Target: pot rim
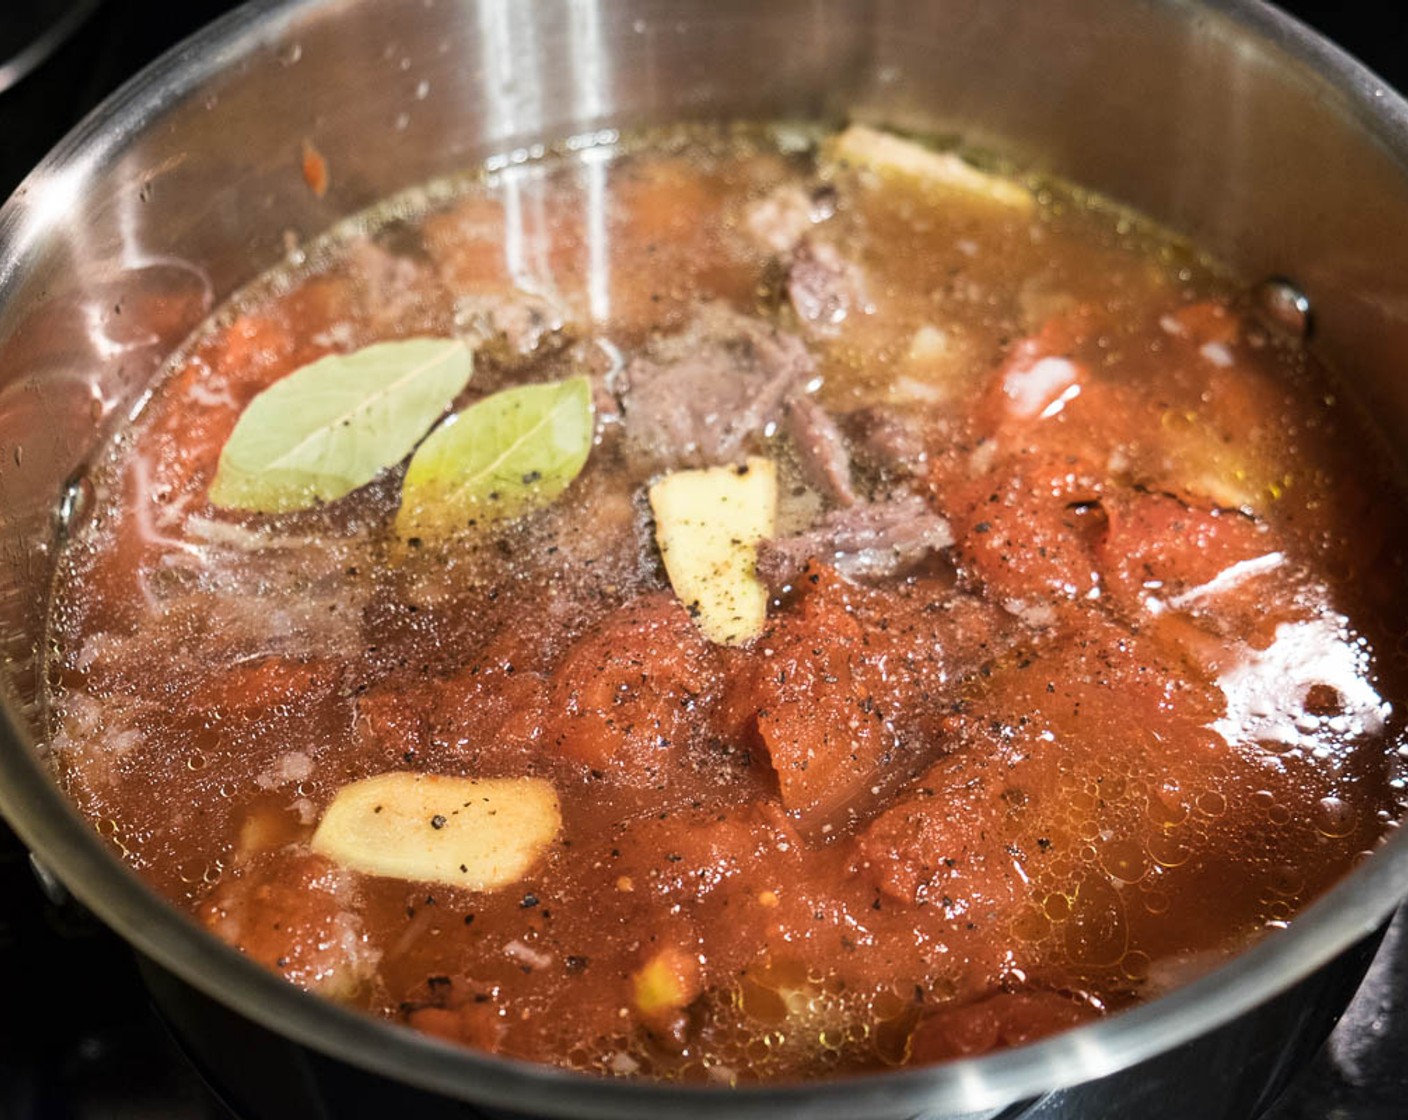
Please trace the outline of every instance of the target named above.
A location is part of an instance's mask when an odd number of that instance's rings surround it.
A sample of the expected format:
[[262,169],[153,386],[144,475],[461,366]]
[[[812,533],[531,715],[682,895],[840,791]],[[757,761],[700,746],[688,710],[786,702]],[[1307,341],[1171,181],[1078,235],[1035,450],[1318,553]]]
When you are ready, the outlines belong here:
[[[79,816],[53,781],[29,735],[9,716],[14,698],[7,696],[0,717],[0,811],[39,859],[91,910],[137,950],[202,992],[265,1028],[322,1053],[423,1089],[490,1106],[585,1117],[630,1118],[730,1116],[753,1119],[800,1112],[820,1120],[947,1110],[966,1112],[996,1108],[1116,1072],[1219,1027],[1287,989],[1381,926],[1408,891],[1408,830],[1398,828],[1373,855],[1297,916],[1288,929],[1271,934],[1201,978],[1151,1002],[1032,1044],[932,1066],[816,1082],[732,1088],[607,1080],[457,1047],[306,992],[269,972],[191,921],[142,882]],[[63,207],[45,204],[58,187],[72,186],[200,85],[272,41],[323,0],[252,0],[166,53],[98,106],[28,176],[0,212],[0,303],[12,292],[31,254],[63,219]],[[1350,117],[1385,148],[1408,176],[1408,103],[1362,64],[1282,11],[1260,0],[1156,0],[1159,5],[1222,17],[1324,79]]]

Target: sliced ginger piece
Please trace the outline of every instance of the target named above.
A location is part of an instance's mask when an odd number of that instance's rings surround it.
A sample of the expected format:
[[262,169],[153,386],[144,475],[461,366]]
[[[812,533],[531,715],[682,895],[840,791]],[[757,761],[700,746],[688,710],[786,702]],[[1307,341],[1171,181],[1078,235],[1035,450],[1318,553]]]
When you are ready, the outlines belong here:
[[717,644],[736,645],[756,636],[765,626],[768,592],[756,573],[756,543],[774,534],[777,515],[776,465],[768,459],[753,457],[743,465],[678,471],[666,476],[650,487],[649,498],[656,522],[656,538],[674,593],[687,608],[704,636]]
[[480,891],[493,891],[513,884],[528,872],[561,829],[559,801],[550,783],[539,778],[479,779],[393,772],[354,782],[338,790],[312,837],[312,849],[346,868],[372,875],[445,884]]
[[643,1022],[655,1029],[667,1029],[674,1017],[698,997],[702,989],[702,976],[698,958],[672,946],[656,952],[633,976],[633,1002]]
[[869,169],[882,175],[910,180],[921,186],[950,190],[1023,212],[1033,211],[1036,203],[1031,191],[1013,180],[981,171],[953,153],[940,152],[887,132],[857,124],[849,127],[830,142],[830,156],[834,161]]

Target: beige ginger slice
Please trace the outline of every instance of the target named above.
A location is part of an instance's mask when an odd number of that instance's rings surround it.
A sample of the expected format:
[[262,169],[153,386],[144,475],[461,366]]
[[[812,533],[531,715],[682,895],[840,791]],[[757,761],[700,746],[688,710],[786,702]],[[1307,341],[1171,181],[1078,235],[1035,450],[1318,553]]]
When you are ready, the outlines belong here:
[[953,153],[937,151],[901,137],[863,125],[850,126],[830,142],[829,155],[837,162],[868,169],[883,175],[909,179],[920,185],[951,190],[989,201],[1014,210],[1029,212],[1035,209],[1036,201],[1031,191],[1012,179],[983,172]]
[[354,782],[338,790],[312,837],[312,850],[345,867],[370,875],[444,884],[479,891],[493,891],[514,884],[530,870],[561,829],[561,810],[551,783],[539,778],[481,779],[393,772]]
[[649,497],[656,524],[656,538],[671,586],[706,638],[718,644],[737,645],[757,635],[765,628],[768,592],[756,573],[756,544],[775,533],[777,513],[777,483],[775,463],[755,456],[742,465],[675,471],[650,486]]

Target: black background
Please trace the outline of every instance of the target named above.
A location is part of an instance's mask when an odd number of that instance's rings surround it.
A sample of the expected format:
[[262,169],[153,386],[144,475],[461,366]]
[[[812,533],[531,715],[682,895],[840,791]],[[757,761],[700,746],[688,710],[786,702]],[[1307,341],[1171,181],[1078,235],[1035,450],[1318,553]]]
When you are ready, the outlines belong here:
[[[0,823],[0,1120],[209,1120],[222,1114],[197,1081],[151,1011],[123,946],[70,907],[56,907],[43,900],[19,844]],[[237,6],[228,0],[105,0],[61,50],[18,84],[0,93],[0,197],[6,196],[34,164],[74,123],[142,65],[210,20]],[[1383,958],[1333,1041],[1286,1095],[1271,1120],[1397,1120],[1408,1113],[1408,937],[1400,914],[1393,959]],[[1408,89],[1408,3],[1287,1],[1282,6],[1325,33],[1399,89]],[[56,6],[56,0],[0,0],[0,65],[11,42]]]

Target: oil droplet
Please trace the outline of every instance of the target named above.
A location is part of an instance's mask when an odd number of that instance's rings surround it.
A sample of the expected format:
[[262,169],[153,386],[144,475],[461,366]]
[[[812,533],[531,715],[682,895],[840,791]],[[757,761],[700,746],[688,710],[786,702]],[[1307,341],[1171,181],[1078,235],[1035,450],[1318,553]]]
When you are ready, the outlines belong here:
[[1291,865],[1283,865],[1270,870],[1266,877],[1267,889],[1275,894],[1290,897],[1297,895],[1304,886],[1304,877],[1298,869]]
[[1077,888],[1071,917],[1065,927],[1065,948],[1070,959],[1078,965],[1108,966],[1117,963],[1124,957],[1128,947],[1128,934],[1123,901],[1118,891],[1102,876],[1090,875]]
[[902,1013],[907,1005],[907,1001],[891,989],[879,992],[873,1003],[873,1011],[877,1019],[884,1021],[894,1018]]
[[1351,806],[1338,797],[1328,796],[1320,800],[1313,811],[1312,817],[1316,827],[1325,836],[1336,838],[1347,836],[1355,829],[1355,814]]
[[1222,794],[1212,790],[1208,790],[1199,794],[1194,803],[1199,812],[1209,817],[1218,817],[1224,814],[1227,807],[1226,800]]
[[1047,896],[1044,902],[1044,913],[1053,922],[1063,921],[1069,916],[1071,909],[1071,902],[1064,894],[1054,893]]
[[1151,789],[1148,801],[1148,816],[1154,823],[1166,828],[1174,827],[1182,823],[1188,815],[1188,810],[1182,799],[1181,789],[1176,783],[1166,782]]
[[1126,954],[1121,962],[1121,968],[1125,977],[1131,981],[1142,982],[1148,978],[1151,962],[1149,955],[1141,950],[1132,950]]
[[1115,878],[1128,883],[1134,883],[1142,879],[1149,869],[1149,857],[1141,845],[1131,840],[1113,840],[1104,846],[1101,856],[1101,865],[1108,874]]
[[199,772],[205,769],[208,765],[208,758],[203,754],[199,752],[194,752],[186,758],[186,765],[189,770],[193,772]]
[[1190,847],[1176,837],[1161,835],[1150,836],[1148,844],[1148,852],[1157,863],[1168,868],[1178,867],[1187,861],[1191,854]]
[[1166,913],[1169,908],[1171,900],[1165,892],[1158,890],[1151,890],[1144,896],[1144,904],[1147,911],[1155,915]]
[[1082,790],[1072,794],[1068,800],[1069,807],[1078,813],[1083,814],[1093,811],[1096,806],[1096,798],[1086,791]]
[[1195,412],[1170,408],[1163,411],[1160,417],[1161,426],[1167,430],[1175,432],[1184,432],[1190,430],[1196,426],[1198,418]]
[[204,861],[194,860],[179,864],[177,870],[180,879],[183,883],[192,884],[205,881],[206,876],[210,869],[209,864]]
[[1051,922],[1043,911],[1033,906],[1027,906],[1011,922],[1011,933],[1016,940],[1027,942],[1035,942],[1041,940],[1050,932]]
[[1289,808],[1278,803],[1270,807],[1267,811],[1267,816],[1271,823],[1278,825],[1288,824],[1292,817]]

